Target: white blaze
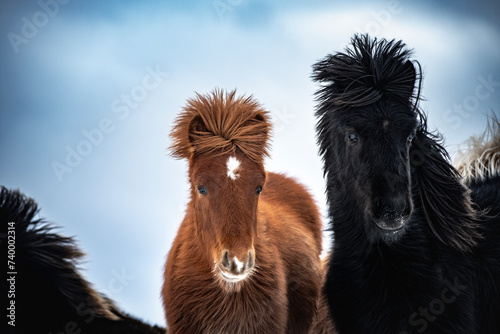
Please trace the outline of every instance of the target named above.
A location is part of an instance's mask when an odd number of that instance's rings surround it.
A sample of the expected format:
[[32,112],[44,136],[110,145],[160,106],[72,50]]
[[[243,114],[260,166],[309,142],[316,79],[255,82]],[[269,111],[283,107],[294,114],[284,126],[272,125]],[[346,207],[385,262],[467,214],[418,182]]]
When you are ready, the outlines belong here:
[[244,263],[239,261],[236,256],[235,258],[234,256],[233,260],[238,270],[238,272],[241,272],[243,270],[244,264]]
[[227,176],[233,180],[237,180],[236,179],[239,175],[238,176],[238,172],[240,165],[240,161],[234,157],[229,157],[229,158],[227,162]]

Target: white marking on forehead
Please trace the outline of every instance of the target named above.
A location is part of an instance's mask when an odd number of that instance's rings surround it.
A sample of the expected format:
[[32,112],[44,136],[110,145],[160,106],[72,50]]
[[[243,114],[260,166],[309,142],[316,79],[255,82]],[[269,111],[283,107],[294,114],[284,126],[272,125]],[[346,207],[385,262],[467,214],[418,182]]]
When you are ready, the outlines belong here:
[[238,173],[240,166],[240,161],[235,157],[229,157],[229,158],[227,161],[227,176],[233,180],[237,180],[235,179],[239,176]]
[[383,122],[383,128],[386,132],[387,131],[390,124],[390,121],[387,119],[386,118]]
[[239,261],[237,257],[233,257],[233,260],[238,270],[238,272],[241,272],[243,270],[244,264],[244,263]]

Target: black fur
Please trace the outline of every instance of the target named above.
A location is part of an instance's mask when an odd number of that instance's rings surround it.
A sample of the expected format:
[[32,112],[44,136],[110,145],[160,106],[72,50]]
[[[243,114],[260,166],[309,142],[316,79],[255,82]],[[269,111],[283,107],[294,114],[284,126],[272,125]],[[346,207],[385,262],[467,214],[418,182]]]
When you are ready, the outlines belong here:
[[[334,241],[324,290],[333,319],[340,334],[460,333],[500,333],[500,265],[500,222],[491,208],[492,204],[500,205],[498,199],[500,184],[489,180],[479,182],[472,196],[484,205],[476,206],[470,198],[470,192],[462,183],[460,175],[449,162],[449,158],[438,137],[427,130],[426,117],[418,108],[421,77],[409,59],[411,53],[402,42],[379,40],[357,35],[352,39],[352,47],[345,52],[330,55],[313,66],[313,79],[323,85],[317,94],[317,135],[327,180],[327,196]],[[490,195],[480,195],[488,187]],[[490,209],[488,215],[480,209]]]
[[[17,191],[12,191],[0,186],[0,221],[3,231],[0,238],[4,256],[3,272],[8,272],[7,263],[7,235],[9,221],[15,223],[15,285],[15,297],[8,299],[15,301],[15,328],[6,324],[10,319],[5,317],[7,305],[2,308],[3,312],[2,327],[7,329],[7,333],[82,333],[135,333],[158,334],[166,332],[164,328],[154,327],[121,312],[109,300],[97,293],[78,271],[77,265],[81,260],[83,254],[72,238],[62,236],[54,232],[54,226],[36,218],[38,211],[37,204]],[[10,285],[4,278],[2,284],[2,298],[6,301]]]

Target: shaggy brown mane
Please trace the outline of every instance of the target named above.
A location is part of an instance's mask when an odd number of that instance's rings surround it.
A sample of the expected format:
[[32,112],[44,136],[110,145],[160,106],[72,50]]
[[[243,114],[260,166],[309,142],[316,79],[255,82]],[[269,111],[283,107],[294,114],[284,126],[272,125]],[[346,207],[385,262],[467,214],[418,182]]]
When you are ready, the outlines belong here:
[[269,141],[271,126],[268,113],[252,96],[246,97],[236,97],[236,91],[225,92],[217,89],[203,96],[196,92],[196,97],[188,100],[186,105],[181,113],[176,119],[171,135],[173,143],[169,148],[172,156],[178,159],[189,159],[194,155],[210,153],[217,151],[221,153],[232,152],[239,148],[247,157],[257,162],[261,163],[265,157],[269,155]]

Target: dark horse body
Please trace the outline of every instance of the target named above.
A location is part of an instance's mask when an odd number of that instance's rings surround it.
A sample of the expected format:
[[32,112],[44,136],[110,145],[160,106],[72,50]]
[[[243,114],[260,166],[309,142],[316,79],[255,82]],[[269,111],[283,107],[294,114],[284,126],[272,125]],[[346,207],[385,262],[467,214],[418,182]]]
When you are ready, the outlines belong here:
[[327,178],[327,195],[332,226],[335,239],[324,288],[331,315],[340,334],[472,333],[500,333],[500,199],[499,170],[493,171],[491,177],[479,178],[471,177],[469,184],[472,190],[472,197],[436,136],[427,131],[425,116],[417,108],[420,89],[414,90],[418,77],[409,57],[409,52],[401,42],[373,41],[367,36],[356,36],[347,52],[328,56],[314,66],[314,79],[324,84],[318,94],[318,140]]
[[177,120],[172,136],[174,140],[173,156],[189,160],[189,178],[191,186],[191,200],[167,259],[162,293],[169,333],[176,334],[207,333],[249,334],[258,333],[307,333],[312,323],[320,282],[321,221],[315,203],[304,187],[292,179],[279,174],[264,172],[263,158],[266,154],[270,127],[267,114],[252,98],[236,98],[234,93],[217,92],[190,100]]
[[[12,259],[16,273],[13,281],[2,280],[2,296],[9,304],[2,308],[4,313],[2,328],[8,328],[1,333],[77,333],[110,334],[116,333],[129,334],[156,334],[165,333],[165,329],[157,326],[151,326],[118,310],[109,299],[104,297],[91,287],[90,283],[83,278],[77,267],[83,255],[73,238],[65,237],[53,232],[55,226],[35,217],[38,211],[37,204],[17,191],[12,191],[0,186],[0,222],[5,233],[0,238],[6,265],[2,268],[7,271],[7,242],[15,239],[15,253]],[[5,308],[10,307],[10,302],[14,301],[14,318],[4,317],[12,313]],[[14,319],[15,326],[6,324]]]

